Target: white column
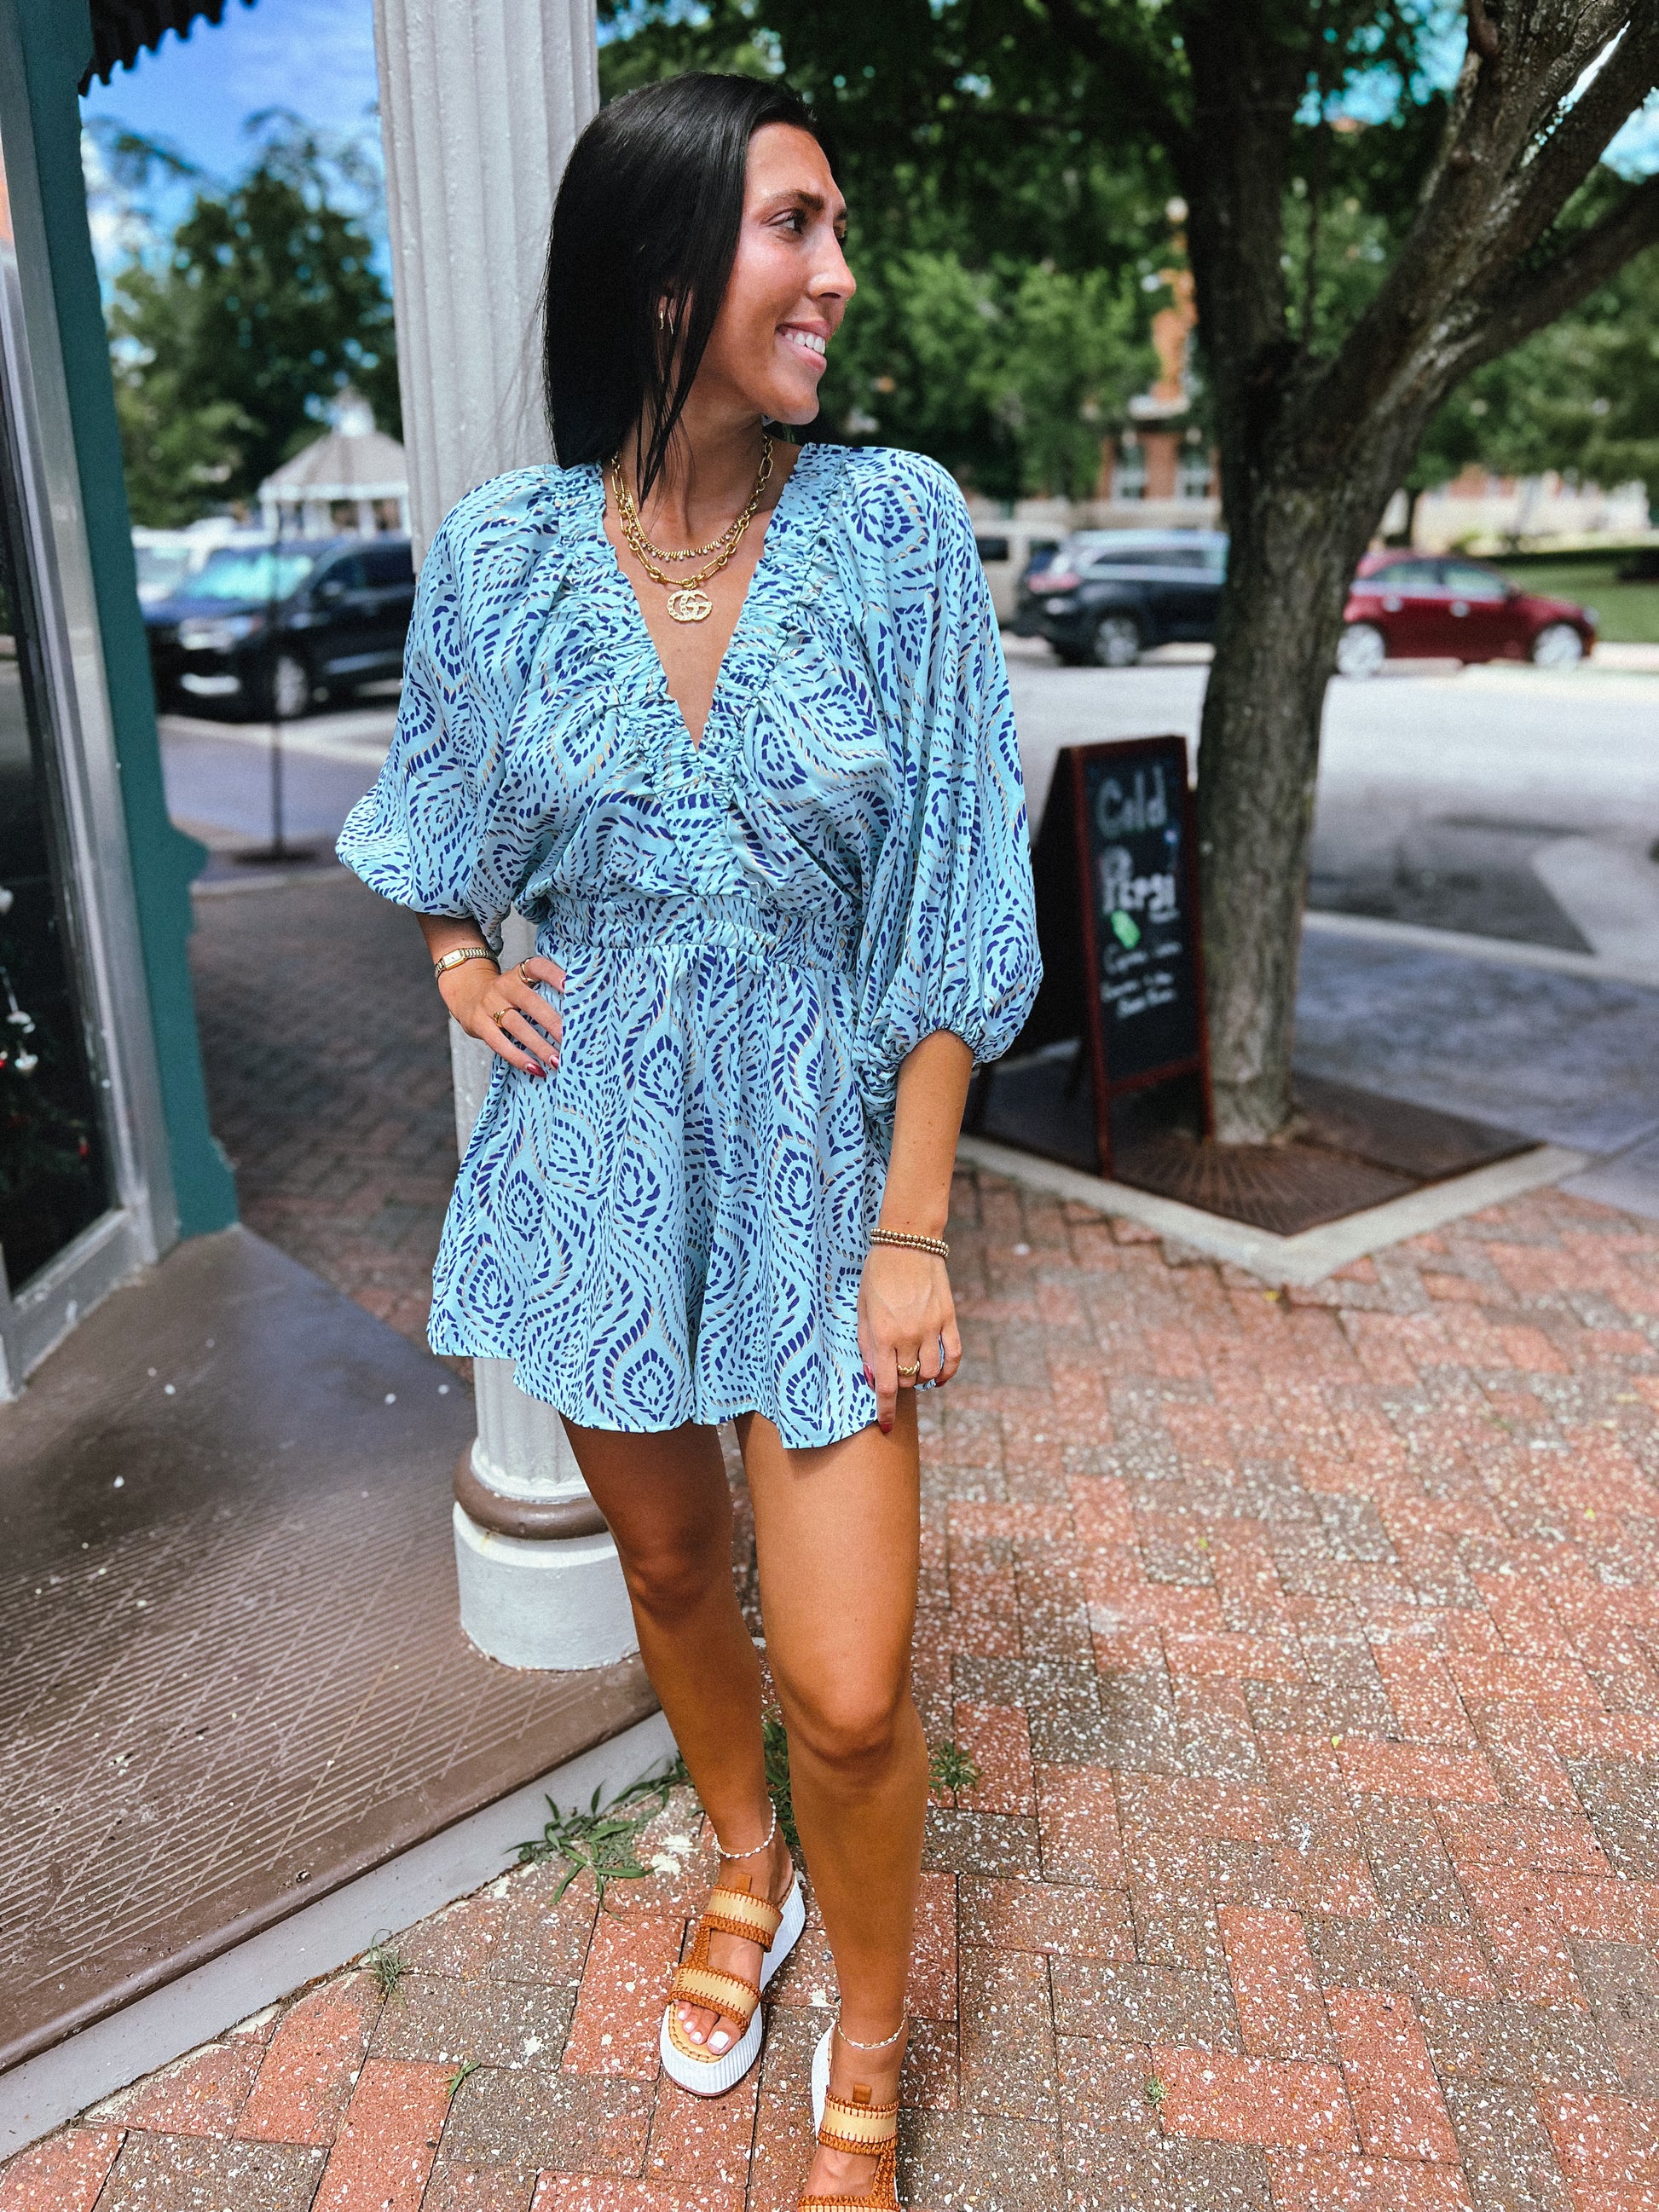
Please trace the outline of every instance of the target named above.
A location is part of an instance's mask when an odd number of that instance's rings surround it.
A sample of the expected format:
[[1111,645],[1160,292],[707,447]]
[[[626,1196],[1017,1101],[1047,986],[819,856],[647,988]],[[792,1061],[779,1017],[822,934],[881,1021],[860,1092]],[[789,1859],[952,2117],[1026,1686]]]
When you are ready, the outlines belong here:
[[[495,0],[480,8],[447,0],[374,0],[411,535],[418,561],[447,508],[465,490],[491,474],[549,458],[539,398],[538,303],[555,188],[571,144],[598,105],[594,0]],[[454,1516],[463,1628],[478,1648],[510,1665],[540,1668],[610,1664],[635,1647],[633,1625],[613,1545],[585,1488],[557,1414],[515,1389],[508,1362],[480,1359],[474,1367],[479,1435],[457,1471]],[[489,1083],[489,1050],[451,1025],[459,1139],[465,1149]],[[507,923],[507,959],[532,950],[529,928],[514,915]]]
[[477,7],[447,0],[375,0],[376,38],[404,421],[417,559],[443,514],[463,492],[491,474],[549,457],[541,413],[538,310],[554,194],[570,145],[599,106],[594,0],[494,0]]

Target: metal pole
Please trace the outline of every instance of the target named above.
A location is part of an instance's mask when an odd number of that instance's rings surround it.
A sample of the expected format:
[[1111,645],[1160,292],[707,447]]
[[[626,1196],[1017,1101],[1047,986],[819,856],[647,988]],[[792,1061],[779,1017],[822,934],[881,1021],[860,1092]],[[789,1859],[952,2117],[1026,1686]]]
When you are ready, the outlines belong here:
[[279,498],[276,508],[276,526],[269,555],[267,611],[267,633],[270,641],[271,666],[270,701],[270,776],[272,836],[270,851],[273,858],[279,860],[288,857],[284,835],[283,761],[277,678],[276,620],[283,508]]

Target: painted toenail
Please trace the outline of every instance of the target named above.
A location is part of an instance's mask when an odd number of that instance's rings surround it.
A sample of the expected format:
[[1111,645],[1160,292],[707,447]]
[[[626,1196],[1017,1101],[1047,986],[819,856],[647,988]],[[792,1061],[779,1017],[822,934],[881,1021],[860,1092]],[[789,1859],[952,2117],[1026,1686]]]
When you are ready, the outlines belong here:
[[724,2031],[719,2031],[709,2039],[709,2048],[722,2051],[726,2046],[729,2039]]

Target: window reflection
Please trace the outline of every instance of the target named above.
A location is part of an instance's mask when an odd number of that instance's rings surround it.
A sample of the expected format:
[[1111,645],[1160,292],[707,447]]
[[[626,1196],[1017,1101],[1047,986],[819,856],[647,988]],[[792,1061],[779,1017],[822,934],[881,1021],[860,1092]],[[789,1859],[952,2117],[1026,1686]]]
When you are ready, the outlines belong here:
[[10,455],[0,446],[0,1253],[6,1285],[15,1294],[105,1211],[110,1203],[108,1164],[64,921],[65,909],[47,763],[45,702],[32,599],[18,559],[22,539]]

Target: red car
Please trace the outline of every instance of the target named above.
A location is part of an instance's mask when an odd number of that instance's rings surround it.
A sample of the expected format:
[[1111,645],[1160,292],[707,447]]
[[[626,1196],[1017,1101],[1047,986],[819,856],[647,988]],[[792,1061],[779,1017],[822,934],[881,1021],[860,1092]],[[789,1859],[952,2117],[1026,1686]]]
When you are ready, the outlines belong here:
[[1375,676],[1387,658],[1440,658],[1468,662],[1527,659],[1540,667],[1560,669],[1574,666],[1595,647],[1597,619],[1595,610],[1522,591],[1493,568],[1468,557],[1382,552],[1366,555],[1351,588],[1337,657],[1338,672],[1351,678]]

